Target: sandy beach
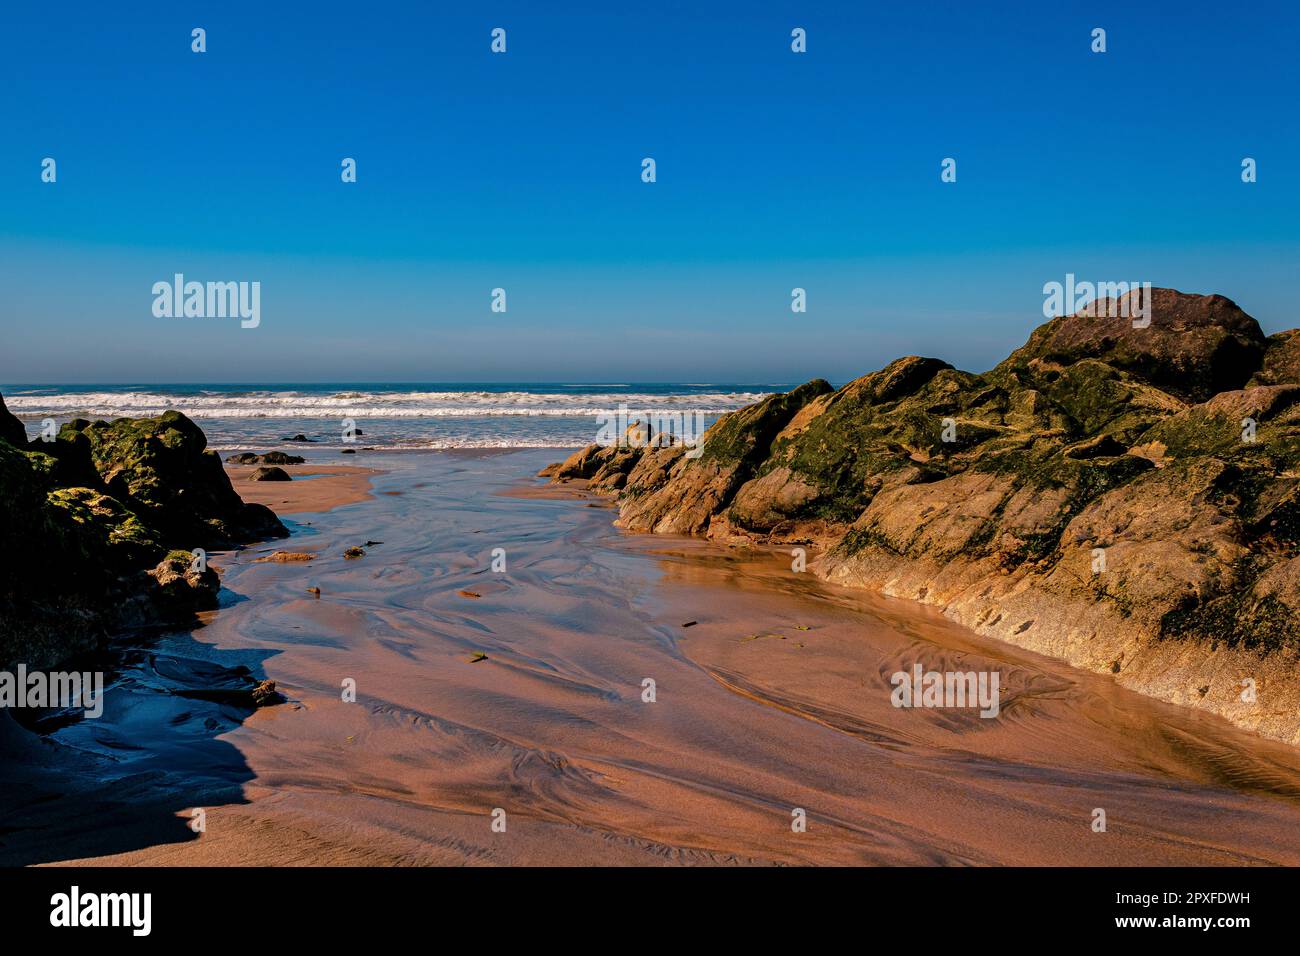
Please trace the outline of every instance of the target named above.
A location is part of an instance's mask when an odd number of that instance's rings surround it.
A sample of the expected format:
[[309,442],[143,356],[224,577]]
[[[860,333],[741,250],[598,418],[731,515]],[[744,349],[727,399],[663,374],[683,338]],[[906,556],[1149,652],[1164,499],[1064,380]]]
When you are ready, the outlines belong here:
[[[214,556],[223,574],[222,606],[192,632],[166,634],[119,664],[103,718],[70,726],[18,756],[26,794],[7,816],[3,862],[195,865],[394,864],[1074,864],[1104,866],[1300,863],[1300,754],[1221,721],[1125,691],[1106,678],[970,633],[923,606],[834,587],[790,570],[788,551],[729,550],[695,539],[630,535],[613,528],[610,506],[576,486],[554,490],[526,477],[558,456],[551,450],[506,453],[368,455],[364,466],[300,465],[301,482],[257,489],[294,532],[288,540]],[[892,708],[888,675],[916,664],[935,669],[995,669],[1003,676],[1002,710],[993,721],[954,711]],[[249,713],[167,694],[167,660],[241,665],[276,681],[288,702]],[[259,562],[276,550],[310,552],[310,561]],[[205,810],[204,832],[189,829],[195,807]],[[791,831],[796,809],[806,812],[807,832]],[[1095,809],[1106,810],[1106,832],[1092,830]],[[655,701],[643,699],[646,678],[654,681]]]
[[376,469],[354,466],[337,466],[324,468],[305,464],[280,466],[294,481],[252,481],[248,478],[259,466],[226,465],[226,471],[238,493],[247,502],[263,504],[280,514],[295,514],[326,511],[344,505],[363,501],[371,497],[371,477],[376,473]]

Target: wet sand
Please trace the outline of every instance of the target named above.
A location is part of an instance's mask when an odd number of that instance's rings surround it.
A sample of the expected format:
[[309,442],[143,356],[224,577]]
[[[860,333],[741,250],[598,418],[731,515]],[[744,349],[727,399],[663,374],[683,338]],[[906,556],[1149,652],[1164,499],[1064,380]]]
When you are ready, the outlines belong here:
[[[496,456],[374,455],[373,497],[316,514],[288,540],[221,556],[224,605],[192,633],[168,636],[157,649],[243,662],[278,682],[289,703],[225,719],[204,739],[205,714],[165,696],[143,663],[114,685],[105,717],[60,730],[51,740],[78,748],[88,781],[76,804],[107,827],[115,818],[115,792],[131,794],[137,821],[107,847],[94,822],[68,822],[55,801],[1,817],[0,851],[34,862],[206,865],[293,864],[1070,864],[1097,865],[1300,864],[1300,753],[1207,717],[1124,691],[1105,678],[967,632],[926,608],[832,587],[791,570],[788,552],[729,552],[697,540],[625,535],[611,526],[613,511],[578,488],[516,490],[556,452],[523,451]],[[892,708],[889,675],[917,662],[929,670],[998,670],[1003,686],[1001,714],[993,720],[956,710]],[[256,563],[276,549],[311,551],[311,563]],[[201,804],[207,832],[193,835],[183,824]],[[806,811],[807,833],[791,832],[794,809]],[[1106,810],[1107,832],[1092,831],[1094,807]],[[364,558],[346,560],[344,549],[369,542]],[[348,679],[356,683],[356,703],[340,699]],[[656,701],[642,701],[646,678],[655,681]],[[496,809],[505,812],[506,832],[491,829]],[[491,570],[498,547],[507,569]]]
[[279,466],[295,480],[288,482],[252,481],[248,478],[259,466],[225,465],[226,470],[236,490],[245,501],[267,505],[281,515],[328,511],[334,508],[372,498],[371,479],[377,469],[354,466],[338,466],[326,467],[305,463]]

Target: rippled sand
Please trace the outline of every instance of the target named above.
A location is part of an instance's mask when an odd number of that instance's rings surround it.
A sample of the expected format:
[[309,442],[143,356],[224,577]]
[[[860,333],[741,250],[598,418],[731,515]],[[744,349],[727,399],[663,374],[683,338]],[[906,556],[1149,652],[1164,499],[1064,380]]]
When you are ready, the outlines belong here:
[[[788,552],[732,554],[695,540],[626,536],[610,525],[614,513],[600,500],[510,492],[556,453],[370,455],[375,496],[325,513],[296,515],[294,539],[217,558],[230,594],[194,634],[171,635],[124,667],[104,719],[67,728],[53,738],[84,750],[80,823],[54,813],[68,796],[6,812],[0,855],[11,861],[183,864],[1066,864],[1111,865],[1300,863],[1300,752],[1117,688],[1108,679],[966,633],[928,609],[833,588],[790,570]],[[168,656],[243,664],[277,681],[291,702],[247,715],[202,708],[159,692]],[[1000,717],[980,720],[972,711],[894,709],[888,675],[919,662],[928,670],[998,670],[1003,688]],[[314,552],[311,563],[254,563],[276,547]],[[52,762],[66,777],[74,757],[56,747],[20,763]],[[206,808],[206,832],[197,837],[184,826],[196,804]],[[493,548],[505,549],[507,573],[490,571]],[[793,809],[806,810],[807,833],[791,832]],[[1106,810],[1107,833],[1092,832],[1093,808]],[[339,699],[346,678],[356,680],[357,703]],[[343,550],[369,541],[365,558],[344,560]],[[490,828],[495,808],[505,810],[506,832]],[[657,701],[641,700],[646,677],[655,681]]]

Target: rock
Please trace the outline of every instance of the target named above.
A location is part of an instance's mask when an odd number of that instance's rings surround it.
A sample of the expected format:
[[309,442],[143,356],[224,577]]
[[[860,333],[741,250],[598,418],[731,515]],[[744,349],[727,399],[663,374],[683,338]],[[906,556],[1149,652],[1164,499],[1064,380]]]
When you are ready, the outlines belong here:
[[249,696],[254,706],[259,707],[273,705],[284,701],[284,697],[277,690],[276,681],[265,679],[259,681],[249,692]]
[[802,408],[833,391],[827,382],[816,380],[785,394],[774,395],[753,406],[723,416],[704,434],[699,456],[691,459],[681,447],[654,448],[643,453],[661,464],[672,460],[663,486],[650,487],[636,468],[629,471],[626,496],[619,515],[624,526],[633,530],[648,530],[663,533],[694,533],[706,530],[711,518],[770,456],[775,439]]
[[269,509],[245,504],[232,489],[218,456],[205,450],[206,439],[189,420],[174,412],[155,419],[121,419],[112,423],[75,420],[64,425],[53,442],[36,442],[22,449],[0,439],[0,668],[19,660],[32,667],[50,667],[100,644],[113,628],[187,620],[195,611],[215,606],[219,577],[192,557],[193,549],[288,534]]
[[1070,446],[1062,450],[1064,457],[1079,459],[1089,459],[1101,457],[1112,457],[1126,453],[1126,446],[1109,435],[1103,434]]
[[283,439],[286,441],[297,442],[314,442],[317,440],[308,438],[304,434],[300,433]]
[[21,451],[6,441],[0,441],[0,670],[20,660],[33,668],[48,666],[94,645],[101,637],[113,601],[115,577],[132,569],[109,563],[109,528],[92,521],[82,521],[65,509],[51,506],[48,500],[55,461],[49,456]]
[[264,464],[269,465],[290,465],[301,464],[305,462],[304,458],[300,456],[290,455],[277,451],[273,451],[263,455],[261,459]]
[[27,436],[25,427],[21,421],[7,409],[2,396],[0,396],[0,439],[18,448],[24,447],[27,443]]
[[292,481],[291,476],[281,468],[277,467],[259,467],[249,475],[248,480],[253,481]]
[[179,412],[169,411],[156,418],[118,419],[113,422],[71,423],[63,427],[87,438],[91,460],[107,492],[160,532],[170,542],[205,548],[287,535],[286,529],[267,507],[243,502],[233,488],[217,454],[206,450],[206,439],[199,427]]
[[304,562],[314,560],[315,556],[314,554],[303,552],[276,551],[271,554],[255,559],[254,563],[281,563]]
[[245,465],[258,463],[260,459],[259,455],[249,452],[245,452],[229,456],[225,459],[226,463]]
[[363,548],[356,546],[352,546],[345,550],[343,557],[346,559],[357,559],[365,556],[366,552]]
[[219,576],[210,568],[196,569],[193,556],[190,552],[172,551],[147,574],[156,581],[158,586],[153,598],[166,619],[184,619],[195,611],[217,608],[220,585]]
[[275,680],[258,679],[239,674],[233,679],[227,678],[222,682],[228,686],[177,689],[174,693],[183,697],[214,702],[231,706],[253,709],[283,703],[285,699],[276,689]]
[[1190,295],[1168,289],[1151,289],[1150,327],[1135,329],[1131,318],[1105,316],[1105,306],[1087,309],[1075,315],[1055,319],[1038,328],[1023,347],[1015,352],[1004,364],[1012,368],[1023,368],[1031,364],[1065,366],[1086,358],[1098,359],[1115,369],[1132,373],[1140,380],[1185,400],[1203,401],[1220,391],[1243,387],[1260,366],[1266,350],[1266,340],[1256,321],[1230,300],[1220,295]]
[[355,449],[342,449],[340,454],[355,454],[357,453]]
[[[1153,289],[1151,326],[1135,330],[1131,318],[1098,316],[1096,309],[1046,322],[1004,362],[981,376],[962,372],[937,359],[909,356],[834,390],[821,380],[721,417],[704,436],[702,454],[690,458],[682,448],[584,449],[544,472],[553,482],[587,478],[592,489],[616,494],[620,525],[634,531],[705,534],[725,543],[804,544],[817,549],[807,569],[832,581],[929,603],[978,632],[1092,669],[1160,699],[1210,710],[1261,733],[1300,744],[1300,418],[1300,332],[1264,337],[1255,321],[1223,296],[1200,296]],[[1247,707],[1239,698],[1241,674],[1269,675],[1270,707]]]
[[1268,338],[1262,363],[1249,384],[1258,385],[1300,384],[1300,331],[1292,330],[1279,333]]
[[588,479],[617,451],[611,446],[604,446],[597,444],[592,444],[576,452],[562,462],[549,466],[550,476],[559,479]]
[[[66,519],[97,535],[103,534],[101,557],[110,567],[121,568],[141,566],[158,561],[167,552],[154,532],[117,500],[90,488],[74,487],[52,489],[46,497],[47,505]],[[90,545],[82,545],[90,551]]]

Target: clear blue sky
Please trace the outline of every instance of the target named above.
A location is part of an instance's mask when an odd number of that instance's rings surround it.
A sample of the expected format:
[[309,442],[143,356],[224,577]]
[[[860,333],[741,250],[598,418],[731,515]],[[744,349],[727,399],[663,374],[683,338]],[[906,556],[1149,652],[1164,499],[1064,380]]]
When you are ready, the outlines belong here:
[[[974,371],[991,366],[1041,321],[1042,283],[1055,279],[1134,280],[1232,296],[1270,332],[1300,324],[1295,303],[1300,271],[1300,13],[1294,3],[565,3],[170,3],[5,4],[0,33],[0,382],[419,380],[791,381],[819,375],[842,382],[906,353],[934,354]],[[231,320],[154,318],[150,287],[180,271],[197,280],[260,280],[263,324],[247,331]],[[1242,157],[1258,159],[1259,183],[1240,182]],[[790,29],[807,28],[808,54],[790,52]],[[789,311],[793,286],[808,289],[808,313]],[[342,157],[357,158],[358,183],[340,183]],[[58,183],[39,182],[43,157],[58,160]],[[1107,29],[1108,53],[1090,53],[1090,30]],[[489,311],[491,288],[507,289],[507,314]],[[642,157],[657,159],[658,183],[640,182]],[[492,55],[489,32],[506,28],[508,53]],[[958,160],[958,182],[940,183],[942,158]],[[208,53],[189,51],[194,26],[206,28]]]

